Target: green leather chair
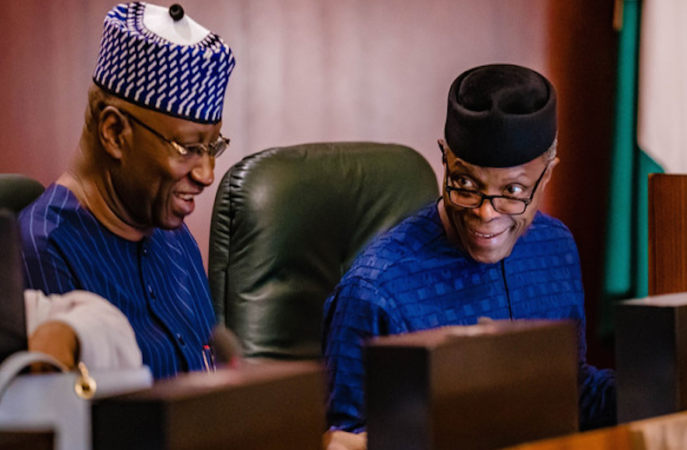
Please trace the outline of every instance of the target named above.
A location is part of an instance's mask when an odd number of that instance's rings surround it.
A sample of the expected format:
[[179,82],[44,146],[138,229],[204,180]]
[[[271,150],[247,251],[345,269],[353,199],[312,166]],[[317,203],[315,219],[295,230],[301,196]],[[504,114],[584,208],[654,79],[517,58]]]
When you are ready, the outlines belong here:
[[436,175],[425,159],[413,149],[401,145],[364,142],[317,143],[269,149],[246,157],[228,170],[218,187],[212,217],[209,256],[209,282],[218,320],[237,334],[246,357],[280,359],[319,359],[321,351],[321,326],[324,301],[364,245],[372,238],[438,197]]
[[43,193],[45,187],[39,182],[26,176],[19,174],[0,173],[0,209],[7,209],[16,215],[25,207],[27,206]]

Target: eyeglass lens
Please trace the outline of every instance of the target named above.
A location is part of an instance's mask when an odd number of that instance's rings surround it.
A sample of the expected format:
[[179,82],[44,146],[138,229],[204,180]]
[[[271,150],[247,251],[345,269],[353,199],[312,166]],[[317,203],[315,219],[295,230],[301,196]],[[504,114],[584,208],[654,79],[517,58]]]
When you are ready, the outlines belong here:
[[[478,193],[473,191],[455,190],[451,189],[449,193],[449,199],[457,206],[471,208],[479,207],[483,201],[487,199]],[[494,197],[487,200],[491,201],[493,207],[497,212],[507,214],[520,214],[524,212],[526,208],[526,202],[522,200],[506,198],[504,197]]]

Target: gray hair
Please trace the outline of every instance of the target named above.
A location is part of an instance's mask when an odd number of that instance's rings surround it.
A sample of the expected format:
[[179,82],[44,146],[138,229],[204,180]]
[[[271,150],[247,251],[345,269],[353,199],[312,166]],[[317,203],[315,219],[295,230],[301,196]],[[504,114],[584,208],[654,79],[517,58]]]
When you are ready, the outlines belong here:
[[547,164],[548,163],[552,161],[556,158],[557,154],[558,136],[557,138],[557,134],[552,144],[551,145],[543,154],[545,160]]
[[88,91],[88,102],[85,114],[85,125],[87,130],[92,133],[94,132],[99,123],[101,112],[108,106],[113,106],[118,107],[122,104],[122,100],[93,84]]

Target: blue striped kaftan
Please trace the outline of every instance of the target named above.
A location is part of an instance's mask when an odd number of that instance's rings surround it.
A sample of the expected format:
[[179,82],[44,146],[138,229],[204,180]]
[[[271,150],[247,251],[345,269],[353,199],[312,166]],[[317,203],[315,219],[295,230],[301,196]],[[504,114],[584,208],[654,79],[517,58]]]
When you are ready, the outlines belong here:
[[110,301],[126,315],[134,330],[143,358],[143,363],[149,366],[155,378],[168,378],[180,372],[203,370],[203,346],[207,343],[215,318],[210,298],[208,282],[196,242],[185,225],[175,230],[155,229],[152,235],[138,242],[132,242],[115,235],[98,222],[88,210],[81,206],[74,194],[64,186],[54,184],[49,186],[41,197],[23,211],[19,216],[26,284],[28,288],[41,290],[47,294],[59,294],[78,289],[93,292]]

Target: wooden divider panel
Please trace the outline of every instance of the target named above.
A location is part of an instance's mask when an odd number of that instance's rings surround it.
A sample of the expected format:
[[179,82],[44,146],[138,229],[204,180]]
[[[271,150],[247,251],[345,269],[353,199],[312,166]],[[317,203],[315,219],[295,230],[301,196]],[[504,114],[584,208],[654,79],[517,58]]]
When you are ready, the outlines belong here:
[[649,178],[649,295],[683,292],[687,291],[687,175],[677,174],[651,174]]

